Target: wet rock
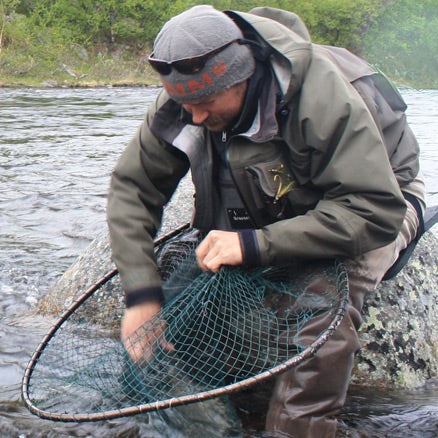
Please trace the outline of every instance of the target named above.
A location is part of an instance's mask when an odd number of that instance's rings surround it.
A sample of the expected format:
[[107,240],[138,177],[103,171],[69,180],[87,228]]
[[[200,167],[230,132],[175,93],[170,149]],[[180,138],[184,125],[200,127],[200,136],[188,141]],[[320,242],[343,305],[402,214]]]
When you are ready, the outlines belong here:
[[357,357],[352,383],[367,386],[377,386],[411,388],[422,386],[429,378],[438,376],[438,239],[431,233],[426,233],[422,238],[409,262],[395,278],[382,283],[377,291],[366,299],[364,311],[365,319],[361,329],[362,348]]
[[[45,297],[38,303],[38,312],[47,315],[59,315],[101,278],[105,274],[115,269],[111,259],[111,253],[108,234],[107,230],[103,230],[91,243],[87,249],[53,286]],[[118,276],[113,282],[115,285],[114,290],[109,290],[108,293],[121,295],[121,288]]]

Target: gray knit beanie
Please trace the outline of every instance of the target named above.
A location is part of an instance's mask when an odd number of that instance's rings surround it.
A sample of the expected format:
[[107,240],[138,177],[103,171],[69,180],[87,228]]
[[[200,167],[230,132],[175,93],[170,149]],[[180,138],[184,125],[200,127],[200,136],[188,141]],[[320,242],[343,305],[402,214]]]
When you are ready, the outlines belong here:
[[[165,24],[155,39],[153,51],[153,58],[170,62],[206,54],[225,45],[231,41],[244,38],[242,32],[232,19],[225,14],[208,5],[198,5],[174,17]],[[186,102],[204,98],[223,91],[247,79],[253,74],[255,67],[255,61],[249,46],[244,44],[232,43],[208,59],[203,68],[199,72],[192,74],[183,74],[172,68],[170,74],[160,75],[161,81],[169,94],[175,101]]]

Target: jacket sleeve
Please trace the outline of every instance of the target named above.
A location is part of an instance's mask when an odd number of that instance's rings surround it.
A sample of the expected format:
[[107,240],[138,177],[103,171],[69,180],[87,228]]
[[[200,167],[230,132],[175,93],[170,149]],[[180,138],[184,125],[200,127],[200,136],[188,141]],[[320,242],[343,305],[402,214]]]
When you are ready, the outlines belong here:
[[119,272],[123,288],[126,294],[126,307],[150,300],[163,301],[161,281],[157,271],[154,253],[154,238],[161,224],[164,206],[169,201],[179,182],[188,170],[188,162],[185,156],[171,146],[158,140],[151,132],[149,128],[159,103],[159,98],[150,108],[140,128],[119,159],[111,176],[107,207],[107,218],[113,259]]
[[261,264],[286,263],[291,257],[312,258],[353,257],[389,243],[395,239],[404,218],[406,205],[390,164],[387,152],[381,136],[365,104],[349,82],[342,79],[341,75],[329,70],[326,75],[320,75],[325,67],[314,61],[299,95],[297,109],[290,117],[283,135],[290,147],[292,167],[302,184],[309,184],[325,194],[315,207],[304,215],[274,223],[256,231],[256,238]]

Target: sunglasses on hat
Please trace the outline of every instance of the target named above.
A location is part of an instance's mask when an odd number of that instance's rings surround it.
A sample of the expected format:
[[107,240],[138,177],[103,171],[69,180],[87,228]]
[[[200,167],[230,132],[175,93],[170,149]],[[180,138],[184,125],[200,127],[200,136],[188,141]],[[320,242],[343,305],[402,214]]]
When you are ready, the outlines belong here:
[[188,75],[195,74],[202,70],[208,60],[218,53],[219,53],[234,43],[239,42],[239,45],[241,40],[235,39],[230,41],[222,46],[204,54],[199,56],[185,58],[174,61],[168,61],[156,59],[153,53],[148,57],[148,61],[153,69],[157,71],[161,76],[169,75],[173,69],[182,74]]

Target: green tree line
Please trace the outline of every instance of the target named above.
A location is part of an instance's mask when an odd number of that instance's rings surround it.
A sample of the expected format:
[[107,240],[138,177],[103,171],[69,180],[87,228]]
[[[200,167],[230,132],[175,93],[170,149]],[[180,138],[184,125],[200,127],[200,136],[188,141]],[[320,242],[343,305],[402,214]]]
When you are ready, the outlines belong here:
[[[155,36],[163,24],[174,15],[196,4],[206,3],[188,0],[0,0],[0,84],[38,81],[43,78],[58,80],[63,77],[69,81],[104,82],[141,82],[153,76],[145,60]],[[277,0],[263,2],[263,5],[294,11],[304,20],[315,43],[346,47],[376,65],[396,80],[421,88],[438,88],[438,42],[436,30],[438,26],[438,0],[320,0]],[[236,1],[218,0],[209,3],[221,10],[230,9],[245,11],[261,4],[257,1],[245,0]]]

